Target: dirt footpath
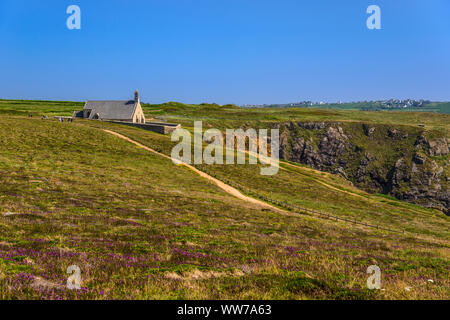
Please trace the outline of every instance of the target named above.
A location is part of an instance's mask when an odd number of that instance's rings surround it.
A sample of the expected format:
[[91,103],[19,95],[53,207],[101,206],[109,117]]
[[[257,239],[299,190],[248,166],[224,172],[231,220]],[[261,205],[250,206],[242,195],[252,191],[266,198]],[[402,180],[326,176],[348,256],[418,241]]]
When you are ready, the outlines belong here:
[[[257,205],[263,208],[267,208],[280,213],[288,215],[298,215],[298,214],[286,211],[276,207],[264,202],[247,196],[243,194],[238,190],[231,186],[226,184],[219,180],[199,170],[193,166],[179,161],[179,165],[183,165],[195,172],[202,177],[209,180],[213,182],[220,188],[229,194],[235,197],[240,199]],[[155,150],[144,145],[123,135],[113,131],[105,129],[102,129],[106,132],[114,135],[118,137],[136,145],[146,150],[168,159],[172,161],[171,157],[156,151]]]

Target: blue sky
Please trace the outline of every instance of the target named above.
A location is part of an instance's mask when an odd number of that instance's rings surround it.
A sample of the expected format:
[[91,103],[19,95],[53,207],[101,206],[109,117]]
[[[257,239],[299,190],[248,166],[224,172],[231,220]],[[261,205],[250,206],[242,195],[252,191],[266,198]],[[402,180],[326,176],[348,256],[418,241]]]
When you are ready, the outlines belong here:
[[[155,103],[174,101],[193,103],[207,102],[244,104],[293,102],[302,100],[345,101],[393,98],[422,98],[434,100],[450,100],[450,1],[446,0],[354,0],[350,1],[327,0],[293,1],[237,0],[160,0],[156,1],[122,0],[52,0],[0,0],[0,98],[67,100],[106,99],[131,99],[133,92],[138,87],[143,101]],[[382,30],[370,30],[366,28],[367,7],[372,4],[380,6]],[[81,30],[68,30],[66,8],[74,3],[81,8]]]

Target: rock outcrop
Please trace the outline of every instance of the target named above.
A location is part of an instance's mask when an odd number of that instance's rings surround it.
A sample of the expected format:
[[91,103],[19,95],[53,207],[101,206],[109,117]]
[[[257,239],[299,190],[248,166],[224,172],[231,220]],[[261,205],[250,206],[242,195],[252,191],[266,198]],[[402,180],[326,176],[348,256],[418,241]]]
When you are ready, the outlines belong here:
[[441,136],[436,138],[427,138],[422,129],[410,127],[396,127],[384,125],[371,125],[356,123],[305,122],[300,123],[290,122],[276,125],[280,130],[280,158],[308,165],[319,170],[340,174],[357,186],[367,191],[389,194],[399,199],[438,209],[449,215],[450,201],[450,196],[448,188],[449,178],[449,163],[448,159],[450,139]]

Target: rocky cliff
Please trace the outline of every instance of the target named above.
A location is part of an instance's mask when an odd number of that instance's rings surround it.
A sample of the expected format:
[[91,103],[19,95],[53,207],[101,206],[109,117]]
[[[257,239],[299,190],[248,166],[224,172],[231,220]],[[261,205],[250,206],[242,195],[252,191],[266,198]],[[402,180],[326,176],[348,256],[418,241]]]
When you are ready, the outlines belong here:
[[450,168],[449,163],[449,145],[450,141],[443,133],[426,131],[422,128],[405,126],[378,125],[353,122],[338,123],[318,122],[291,122],[274,125],[280,130],[280,158],[295,162],[306,164],[319,170],[340,174],[360,188],[369,192],[387,194],[403,200],[438,209],[449,216],[450,194],[448,189]]

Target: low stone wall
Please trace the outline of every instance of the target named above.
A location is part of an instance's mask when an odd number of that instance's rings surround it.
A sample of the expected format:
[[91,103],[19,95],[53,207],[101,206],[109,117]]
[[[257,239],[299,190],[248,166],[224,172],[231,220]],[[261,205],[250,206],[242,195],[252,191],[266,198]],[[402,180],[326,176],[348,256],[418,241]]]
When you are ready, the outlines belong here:
[[169,134],[171,133],[178,128],[182,128],[180,124],[165,123],[154,122],[156,123],[151,122],[145,123],[146,124],[127,122],[119,121],[109,121],[109,122],[121,124],[139,128],[155,132],[162,134]]

